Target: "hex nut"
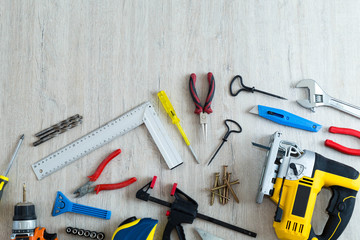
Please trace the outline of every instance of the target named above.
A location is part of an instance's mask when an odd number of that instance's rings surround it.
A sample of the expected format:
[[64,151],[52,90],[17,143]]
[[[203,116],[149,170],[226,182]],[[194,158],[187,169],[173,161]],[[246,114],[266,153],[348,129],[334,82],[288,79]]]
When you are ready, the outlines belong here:
[[105,238],[105,234],[101,232],[97,234],[97,240],[104,240]]
[[66,233],[69,234],[73,233],[72,232],[72,227],[67,227],[66,229]]

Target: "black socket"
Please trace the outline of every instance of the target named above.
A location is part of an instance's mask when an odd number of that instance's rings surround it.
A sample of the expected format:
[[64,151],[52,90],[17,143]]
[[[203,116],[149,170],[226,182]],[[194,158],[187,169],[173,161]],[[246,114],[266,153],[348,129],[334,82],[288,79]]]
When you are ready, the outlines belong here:
[[97,240],[104,240],[105,238],[105,234],[101,232],[97,234]]
[[66,229],[66,233],[68,233],[68,234],[72,233],[72,227],[67,227]]

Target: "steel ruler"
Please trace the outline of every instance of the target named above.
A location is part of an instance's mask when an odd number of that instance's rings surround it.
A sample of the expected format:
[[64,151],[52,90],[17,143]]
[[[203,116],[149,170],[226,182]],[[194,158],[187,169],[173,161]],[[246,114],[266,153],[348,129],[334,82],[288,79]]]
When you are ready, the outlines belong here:
[[39,181],[40,180],[63,168],[104,145],[136,128],[144,123],[161,153],[169,168],[172,169],[183,163],[181,158],[174,145],[168,135],[158,116],[150,102],[146,102],[115,119],[107,123],[103,126],[93,131],[69,144],[32,165],[33,170]]

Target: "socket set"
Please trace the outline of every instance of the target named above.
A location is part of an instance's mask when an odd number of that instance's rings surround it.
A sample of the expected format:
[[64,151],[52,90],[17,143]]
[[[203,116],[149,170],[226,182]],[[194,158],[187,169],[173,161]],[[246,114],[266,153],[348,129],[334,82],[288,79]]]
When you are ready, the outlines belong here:
[[88,238],[92,239],[101,240],[105,239],[105,234],[101,232],[99,232],[87,230],[71,227],[67,227],[66,229],[66,233],[69,234],[71,234],[77,236]]

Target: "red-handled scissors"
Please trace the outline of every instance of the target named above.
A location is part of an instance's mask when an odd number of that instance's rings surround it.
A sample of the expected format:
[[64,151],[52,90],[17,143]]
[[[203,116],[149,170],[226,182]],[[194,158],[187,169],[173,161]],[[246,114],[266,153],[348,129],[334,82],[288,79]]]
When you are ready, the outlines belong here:
[[189,86],[190,94],[192,98],[195,105],[195,109],[194,113],[199,114],[200,120],[200,124],[202,127],[203,136],[206,141],[207,137],[207,131],[208,117],[207,115],[212,113],[213,111],[211,108],[211,104],[214,96],[215,90],[215,80],[213,75],[210,71],[207,75],[208,80],[209,84],[209,90],[204,105],[202,105],[199,98],[195,87],[196,81],[196,74],[192,73],[190,76],[189,82]]
[[103,190],[110,190],[119,189],[127,186],[137,181],[138,180],[134,177],[127,180],[126,181],[114,184],[100,184],[95,186],[91,185],[91,184],[97,180],[108,163],[114,158],[121,153],[121,149],[117,149],[104,159],[98,167],[93,175],[89,176],[88,175],[89,180],[88,182],[79,188],[73,194],[77,194],[76,198],[78,198],[82,197],[88,193],[92,192],[96,192],[96,194]]
[[[360,149],[354,149],[343,146],[331,140],[327,139],[325,142],[325,145],[336,150],[346,154],[360,156]],[[343,134],[358,137],[356,138],[360,138],[360,132],[356,130],[347,128],[340,128],[332,126],[332,127],[329,128],[329,132],[337,134]]]

